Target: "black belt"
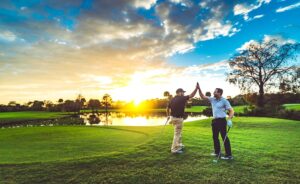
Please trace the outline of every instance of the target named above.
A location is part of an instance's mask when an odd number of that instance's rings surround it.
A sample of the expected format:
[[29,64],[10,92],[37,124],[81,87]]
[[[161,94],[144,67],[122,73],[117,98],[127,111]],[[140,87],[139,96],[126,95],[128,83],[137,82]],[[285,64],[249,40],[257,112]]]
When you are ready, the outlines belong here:
[[215,118],[212,120],[223,120],[227,118],[225,117],[223,118]]

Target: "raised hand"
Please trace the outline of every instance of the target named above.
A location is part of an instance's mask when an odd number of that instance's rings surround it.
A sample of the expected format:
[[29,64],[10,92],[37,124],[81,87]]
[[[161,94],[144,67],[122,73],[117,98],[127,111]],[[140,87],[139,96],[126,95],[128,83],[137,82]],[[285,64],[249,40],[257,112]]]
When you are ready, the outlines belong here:
[[199,89],[200,89],[200,86],[198,82],[197,83],[196,88]]

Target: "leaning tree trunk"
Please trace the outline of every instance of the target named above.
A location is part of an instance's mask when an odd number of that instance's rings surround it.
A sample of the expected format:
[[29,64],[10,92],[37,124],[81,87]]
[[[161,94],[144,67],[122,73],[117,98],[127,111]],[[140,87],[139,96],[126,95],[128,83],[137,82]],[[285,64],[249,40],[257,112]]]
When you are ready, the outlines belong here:
[[259,85],[259,91],[258,104],[257,102],[258,107],[264,107],[264,86],[263,85]]

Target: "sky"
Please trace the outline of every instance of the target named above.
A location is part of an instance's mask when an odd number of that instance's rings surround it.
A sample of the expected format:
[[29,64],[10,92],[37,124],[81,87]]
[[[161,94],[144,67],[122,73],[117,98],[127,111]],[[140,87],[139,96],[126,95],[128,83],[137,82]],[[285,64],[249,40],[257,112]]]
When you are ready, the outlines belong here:
[[178,87],[183,88],[189,93],[194,89],[197,80],[203,90],[212,92],[216,87],[224,88],[224,96],[234,96],[241,93],[237,87],[226,82],[226,74],[229,70],[228,60],[242,48],[252,41],[274,38],[284,41],[300,42],[300,0],[250,0],[246,1],[232,0],[203,0],[199,1],[185,0],[48,0],[0,0],[0,103],[6,104],[10,101],[25,102],[32,100],[51,100],[55,103],[59,98],[68,99],[75,99],[79,93],[88,98],[99,98],[106,93],[110,94],[114,100],[139,101],[150,98],[163,98],[163,91],[170,91],[173,95]]

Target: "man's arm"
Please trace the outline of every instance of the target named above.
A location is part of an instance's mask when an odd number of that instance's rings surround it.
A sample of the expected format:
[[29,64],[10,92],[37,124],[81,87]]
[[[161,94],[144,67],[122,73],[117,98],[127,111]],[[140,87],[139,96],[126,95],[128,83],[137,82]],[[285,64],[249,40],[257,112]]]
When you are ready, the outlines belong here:
[[228,119],[232,120],[230,119],[232,119],[234,115],[234,111],[233,108],[229,108],[231,109],[228,109],[229,115],[228,114]]
[[198,85],[200,84],[197,83],[196,87],[193,92],[189,95],[189,98],[193,98],[196,94],[198,89]]
[[202,99],[207,99],[208,101],[209,97],[208,97],[203,94],[201,89],[198,83],[197,84],[199,90],[199,94]]
[[167,117],[170,117],[171,113],[171,106],[170,102],[171,104],[171,100],[170,98],[166,109],[166,113]]
[[234,111],[228,100],[226,100],[225,103],[225,108],[228,112],[229,116],[228,114],[228,119],[231,120],[232,119],[234,115]]
[[167,117],[169,117],[171,113],[171,110],[169,106],[166,108],[166,113]]

